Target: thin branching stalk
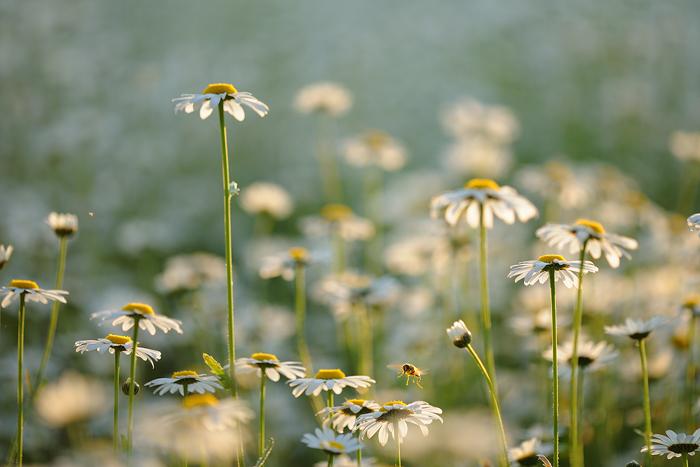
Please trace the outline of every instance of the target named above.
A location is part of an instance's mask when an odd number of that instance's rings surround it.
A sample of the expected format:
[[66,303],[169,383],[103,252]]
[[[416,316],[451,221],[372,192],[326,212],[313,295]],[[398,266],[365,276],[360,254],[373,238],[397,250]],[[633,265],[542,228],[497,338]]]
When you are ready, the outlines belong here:
[[[579,376],[578,355],[579,338],[582,322],[582,309],[583,267],[580,267],[578,274],[578,283],[576,305],[574,311],[573,336],[571,366],[570,395],[570,405],[569,410],[570,414],[570,438],[569,440],[571,448],[570,453],[570,463],[572,467],[578,467],[582,465],[578,456],[580,439],[579,432],[579,418],[578,395]],[[586,250],[588,241],[586,240],[581,247],[579,260],[582,266],[585,259]]]
[[558,425],[559,409],[559,382],[557,346],[557,331],[556,308],[555,273],[554,269],[550,268],[549,273],[550,294],[551,308],[551,319],[552,367],[552,408],[553,430],[553,461],[554,467],[559,467],[559,429]]
[[[43,355],[39,369],[37,373],[35,386],[33,394],[37,393],[42,384],[45,371],[51,356],[53,345],[58,323],[59,311],[61,304],[58,300],[52,302],[49,328]],[[63,288],[63,284],[67,254],[68,236],[62,235],[59,241],[59,254],[57,271],[55,285],[55,289],[60,290]]]

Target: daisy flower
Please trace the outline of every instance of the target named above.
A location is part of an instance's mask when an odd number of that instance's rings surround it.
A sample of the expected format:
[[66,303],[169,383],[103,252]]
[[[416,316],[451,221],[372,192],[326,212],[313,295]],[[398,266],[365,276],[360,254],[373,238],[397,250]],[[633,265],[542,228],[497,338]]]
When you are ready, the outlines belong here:
[[170,377],[157,378],[146,383],[145,386],[154,388],[154,395],[173,394],[177,392],[184,397],[186,390],[188,394],[195,393],[203,394],[207,392],[213,393],[218,389],[223,389],[216,376],[212,375],[200,374],[191,370],[175,371]]
[[458,139],[468,139],[476,137],[488,138],[496,143],[505,144],[511,143],[519,131],[519,123],[512,111],[506,107],[498,105],[487,105],[472,98],[462,98],[444,112],[442,116],[442,123],[446,130]]
[[602,253],[611,267],[615,268],[619,266],[621,257],[631,258],[628,250],[636,250],[639,243],[634,239],[606,232],[602,224],[593,220],[579,219],[572,224],[547,224],[537,230],[536,235],[545,242],[560,249],[564,249],[568,246],[570,253],[579,253],[585,244],[592,258],[599,259]]
[[677,131],[672,134],[670,139],[669,146],[672,154],[678,159],[684,161],[700,161],[700,132]]
[[507,224],[512,224],[517,220],[521,222],[526,222],[538,215],[536,207],[528,200],[517,193],[512,187],[506,186],[501,187],[495,181],[488,179],[472,179],[461,189],[444,193],[433,198],[431,202],[431,214],[433,218],[443,217],[449,225],[454,226],[463,218],[472,229],[480,226],[481,211],[483,207],[483,220],[485,227],[489,228],[493,227],[493,219],[494,215]]
[[342,433],[346,429],[353,430],[356,419],[362,415],[380,410],[381,406],[374,401],[362,399],[347,399],[342,405],[329,407],[325,408],[318,413],[326,418],[326,423],[329,423],[337,431]]
[[391,401],[382,405],[378,411],[373,412],[359,416],[355,423],[355,430],[359,430],[361,439],[365,437],[371,438],[378,433],[379,442],[382,446],[386,445],[390,434],[400,444],[407,435],[409,423],[417,426],[425,437],[428,433],[428,425],[437,420],[442,421],[441,414],[442,410],[423,401],[417,401],[407,404],[402,401]]
[[96,312],[91,315],[91,319],[98,319],[102,323],[109,320],[113,326],[121,326],[123,331],[130,330],[137,322],[140,329],[147,331],[150,335],[156,335],[156,328],[167,334],[171,330],[175,330],[177,333],[182,334],[181,321],[169,318],[156,313],[150,305],[133,302],[124,306],[119,310],[109,310]]
[[[666,430],[665,435],[661,434],[654,434],[652,438],[651,455],[665,456],[669,459],[688,455],[693,456],[700,450],[700,429],[697,429],[693,434],[677,433],[671,430]],[[641,449],[641,452],[647,452],[646,446]]]
[[294,106],[296,110],[304,114],[319,113],[325,113],[332,117],[338,117],[346,113],[352,106],[352,96],[346,88],[337,83],[324,81],[310,84],[300,89],[295,97]]
[[[583,338],[578,345],[578,367],[585,371],[594,371],[600,369],[617,357],[618,353],[612,345],[603,341],[597,343]],[[567,365],[564,369],[562,376],[567,376],[567,372],[570,369],[573,351],[573,343],[570,339],[562,345],[558,346],[557,355],[558,360]],[[543,353],[545,359],[552,361],[552,349],[551,347]]]
[[36,394],[35,407],[38,414],[50,427],[63,427],[75,423],[84,422],[104,412],[108,407],[108,398],[103,384],[95,380],[74,372],[66,372],[57,381],[46,385]]
[[215,431],[238,427],[249,422],[253,417],[253,412],[243,403],[238,400],[232,398],[228,398],[219,400],[213,395],[209,393],[193,394],[185,396],[182,400],[182,406],[185,410],[172,415],[172,419],[177,420],[186,420],[199,422],[206,430]]
[[223,103],[223,110],[232,116],[238,121],[243,121],[245,117],[244,106],[251,109],[261,117],[265,117],[269,111],[269,107],[260,101],[248,92],[239,92],[232,84],[226,83],[214,83],[209,85],[199,94],[183,94],[178,98],[172,100],[175,104],[175,112],[183,111],[188,114],[193,112],[199,107],[199,115],[201,119],[205,119],[209,117],[220,103]]
[[236,360],[236,371],[249,372],[255,371],[259,378],[264,373],[267,378],[275,382],[279,381],[281,375],[290,380],[294,380],[298,378],[303,378],[306,374],[306,369],[302,366],[300,362],[290,361],[279,361],[276,355],[267,353],[253,353],[250,357],[240,358]]
[[63,290],[57,290],[41,289],[36,282],[29,280],[12,279],[8,286],[0,288],[0,295],[5,295],[0,305],[4,309],[22,294],[27,302],[38,302],[46,305],[50,301],[57,301],[62,303],[66,303],[65,295],[70,293]]
[[700,234],[700,213],[695,213],[687,218],[687,224],[691,232],[692,231],[699,232],[699,236]]
[[524,285],[528,286],[533,285],[538,283],[543,284],[548,280],[550,271],[554,271],[554,277],[555,283],[561,279],[567,288],[577,287],[578,283],[577,273],[582,269],[584,273],[594,273],[599,270],[592,262],[585,260],[582,264],[579,260],[571,261],[566,260],[563,256],[559,255],[548,254],[540,256],[537,260],[522,261],[517,264],[510,267],[510,271],[507,277],[514,278],[516,283],[522,279]]
[[465,348],[471,344],[472,340],[472,334],[462,319],[454,322],[453,325],[446,330],[448,337],[453,341],[453,345],[459,348]]
[[443,164],[448,170],[461,174],[469,174],[480,177],[493,178],[503,176],[508,170],[512,164],[512,156],[509,147],[482,136],[476,136],[458,140],[449,147],[445,152]]
[[6,246],[0,244],[0,270],[4,267],[7,262],[9,262],[11,256],[13,251],[13,246],[11,245]]
[[308,250],[302,247],[292,247],[286,253],[265,257],[259,270],[259,274],[261,278],[266,279],[281,277],[285,280],[290,281],[294,279],[296,272],[297,266],[306,266],[312,258]]
[[242,190],[239,202],[242,209],[246,212],[252,214],[267,215],[274,219],[281,220],[287,218],[292,213],[293,207],[293,202],[288,192],[283,188],[277,184],[266,182],[256,182]]
[[377,278],[348,271],[341,274],[328,276],[319,281],[314,292],[314,296],[318,301],[331,307],[338,318],[344,319],[349,316],[356,305],[363,305],[374,307],[386,308],[394,304],[400,297],[401,287],[397,280],[392,277],[386,276]]
[[388,134],[379,130],[369,130],[363,134],[349,140],[343,145],[343,154],[348,164],[359,167],[365,167],[374,166],[386,171],[396,171],[400,169],[405,165],[406,159],[406,152],[404,147],[397,141]]
[[[109,334],[103,338],[82,340],[74,342],[75,352],[82,353],[93,351],[102,352],[106,351],[113,355],[116,352],[122,352],[126,355],[129,355],[133,349],[132,339],[128,336]],[[136,351],[136,356],[149,363],[154,367],[154,363],[161,359],[161,352],[159,351],[143,347],[139,345]]]
[[375,232],[375,228],[372,222],[366,218],[360,217],[353,213],[351,208],[342,204],[327,204],[321,209],[320,216],[312,216],[302,219],[301,224],[301,228],[305,235],[313,237],[337,235],[342,239],[348,241],[357,241],[366,240],[374,236]]
[[78,219],[76,215],[72,214],[51,212],[46,221],[46,222],[58,237],[68,237],[74,235],[78,230]]
[[224,259],[218,256],[203,252],[187,254],[173,256],[166,261],[163,272],[156,277],[156,286],[160,291],[167,292],[171,292],[187,290],[196,290],[208,285],[223,284],[226,279],[226,268]]
[[307,433],[303,435],[301,441],[310,448],[322,450],[327,454],[334,456],[351,453],[359,450],[362,446],[360,442],[350,433],[344,434],[339,434],[326,427],[321,428],[316,428],[314,434]]
[[331,391],[336,394],[340,394],[345,387],[350,387],[356,389],[361,389],[370,387],[376,381],[368,376],[361,375],[351,376],[346,376],[344,372],[339,369],[321,369],[316,374],[314,378],[300,378],[287,382],[292,389],[293,396],[298,398],[303,394],[309,396],[318,396],[322,391],[326,392]]
[[605,326],[605,332],[610,335],[617,336],[626,336],[634,340],[642,340],[649,336],[651,332],[666,324],[667,320],[659,316],[655,316],[646,320],[627,318],[623,324],[610,326]]
[[543,445],[538,438],[534,437],[524,441],[517,446],[508,450],[508,458],[512,465],[521,466],[534,466],[540,464],[538,457],[540,455],[544,455],[544,452],[549,450],[547,446]]
[[696,317],[700,316],[700,295],[696,294],[692,294],[687,296],[681,306],[681,311],[685,311]]

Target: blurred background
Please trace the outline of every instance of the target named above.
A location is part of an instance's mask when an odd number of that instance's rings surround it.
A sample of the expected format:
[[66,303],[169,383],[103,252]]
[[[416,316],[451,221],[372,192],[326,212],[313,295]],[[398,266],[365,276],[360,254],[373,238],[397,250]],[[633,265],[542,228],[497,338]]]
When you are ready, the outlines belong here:
[[[108,332],[89,320],[89,313],[141,300],[184,322],[185,335],[145,336],[143,344],[164,352],[155,370],[140,365],[142,382],[190,366],[203,371],[202,350],[225,360],[225,295],[216,261],[207,280],[182,290],[163,282],[169,258],[198,251],[223,256],[219,142],[217,120],[174,114],[171,99],[183,93],[199,92],[210,82],[231,82],[271,106],[267,119],[250,113],[242,124],[229,121],[233,178],[244,192],[256,182],[274,182],[286,191],[293,208],[279,215],[242,208],[237,197],[233,210],[239,355],[260,351],[278,352],[281,359],[295,359],[292,285],[280,279],[262,280],[257,272],[265,258],[298,243],[318,252],[319,264],[309,266],[309,293],[329,270],[327,240],[310,237],[302,221],[330,201],[344,201],[358,214],[372,219],[382,233],[373,268],[361,240],[350,252],[350,267],[392,277],[405,292],[387,304],[383,355],[375,360],[375,378],[383,395],[425,400],[446,410],[445,423],[406,452],[406,465],[475,465],[495,452],[483,439],[491,423],[482,386],[467,382],[478,374],[442,337],[451,317],[476,316],[478,292],[470,238],[465,238],[464,266],[458,277],[431,255],[430,267],[401,269],[406,249],[390,254],[390,247],[418,233],[444,239],[429,222],[429,197],[481,175],[515,186],[540,208],[541,218],[524,226],[497,226],[493,233],[491,275],[502,383],[518,381],[503,393],[512,445],[547,424],[545,366],[529,338],[515,339],[507,318],[524,310],[522,290],[504,279],[508,266],[543,249],[530,234],[545,221],[571,222],[578,215],[599,219],[642,242],[630,267],[601,282],[598,297],[606,297],[596,329],[620,320],[623,312],[671,314],[695,286],[694,236],[685,230],[685,218],[699,207],[694,193],[700,149],[672,146],[673,133],[700,131],[699,3],[693,0],[596,2],[579,0],[563,3],[522,0],[424,3],[419,1],[214,1],[122,2],[0,0],[0,96],[5,110],[0,122],[0,243],[15,246],[11,260],[0,273],[3,283],[15,277],[36,279],[43,287],[53,288],[58,242],[44,221],[51,210],[77,214],[81,231],[70,243],[65,283],[71,299],[62,312],[48,379],[55,382],[70,368],[106,385],[103,408],[56,425],[32,409],[27,419],[26,460],[35,463],[73,462],[96,443],[109,443],[111,359],[73,353],[74,340],[99,337]],[[315,424],[307,402],[293,399],[281,382],[269,392],[269,432],[277,441],[269,465],[310,465],[324,458],[298,442]],[[587,433],[590,465],[619,465],[639,452],[637,386],[630,386],[630,395],[616,394],[605,408],[625,400],[617,427],[591,414]],[[396,139],[407,161],[397,170],[385,170],[375,209],[368,208],[367,169],[346,163],[347,141],[374,127]],[[0,394],[0,453],[4,457],[15,430],[15,306],[1,312],[0,373],[8,384]],[[327,304],[310,298],[308,332],[315,365],[346,366]],[[350,108],[339,116],[307,115],[294,106],[300,89],[319,81],[335,81],[352,96]],[[462,136],[450,123],[461,104],[466,113],[497,109],[506,121],[507,137],[496,142]],[[29,307],[27,363],[31,374],[39,364],[48,320],[48,307]],[[432,371],[424,390],[403,386],[385,366],[408,358]],[[342,197],[325,197],[316,156],[322,149],[332,155],[342,179]],[[544,380],[522,380],[522,371],[536,371]],[[372,456],[391,463],[370,439]],[[156,398],[143,391],[137,403],[146,406]],[[607,383],[613,388],[623,372],[614,370]],[[664,385],[655,394],[672,399]],[[207,338],[198,340],[191,331],[198,328]]]

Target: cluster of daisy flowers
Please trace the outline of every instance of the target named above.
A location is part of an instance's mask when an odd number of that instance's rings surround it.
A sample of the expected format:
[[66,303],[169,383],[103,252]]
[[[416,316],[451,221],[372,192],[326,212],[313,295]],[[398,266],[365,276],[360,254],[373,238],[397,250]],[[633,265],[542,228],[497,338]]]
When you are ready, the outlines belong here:
[[[113,454],[132,462],[152,456],[192,464],[284,465],[312,458],[326,466],[377,465],[378,459],[417,465],[452,465],[459,459],[493,465],[609,465],[612,458],[651,465],[651,455],[688,462],[699,449],[696,337],[700,300],[694,295],[697,237],[685,231],[700,232],[700,213],[677,219],[646,198],[634,181],[608,166],[575,166],[557,159],[538,166],[519,166],[511,147],[521,131],[516,116],[505,107],[465,98],[446,108],[440,119],[450,140],[441,173],[410,172],[410,148],[395,135],[374,127],[336,137],[332,131],[353,108],[353,95],[338,83],[320,82],[301,89],[291,104],[317,126],[312,147],[320,179],[316,198],[296,196],[303,190],[262,179],[239,185],[232,177],[247,181],[228,154],[235,143],[226,124],[243,122],[248,115],[266,117],[271,110],[265,102],[229,83],[214,83],[173,100],[175,112],[195,115],[217,130],[221,147],[224,257],[208,252],[184,252],[167,259],[152,285],[161,298],[159,307],[136,301],[89,315],[105,331],[97,334],[85,325],[67,330],[63,315],[81,308],[79,300],[62,311],[69,295],[63,286],[68,244],[76,239],[78,219],[74,214],[51,213],[45,222],[58,240],[56,285],[45,289],[33,280],[13,279],[2,290],[3,326],[9,310],[17,309],[17,427],[8,461],[23,463],[25,417],[34,424],[30,402],[45,425],[70,432],[111,408]],[[25,357],[25,316],[37,306],[51,304],[42,358]],[[86,355],[74,366],[91,367],[97,375],[111,371],[112,403],[102,377],[56,372],[61,359],[51,358],[55,341],[62,344],[68,335],[76,353]],[[697,133],[679,131],[670,139],[670,150],[682,164],[697,164]],[[0,245],[0,269],[4,272],[27,252],[6,244]],[[298,454],[288,441],[307,446],[314,454]],[[612,453],[611,438],[622,439]],[[429,371],[415,364],[431,361]]]

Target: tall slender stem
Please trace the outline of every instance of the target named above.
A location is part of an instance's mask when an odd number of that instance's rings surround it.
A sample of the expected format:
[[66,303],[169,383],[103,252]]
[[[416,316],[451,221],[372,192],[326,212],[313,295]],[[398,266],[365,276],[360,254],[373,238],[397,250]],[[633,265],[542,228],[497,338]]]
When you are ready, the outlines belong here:
[[233,274],[232,253],[231,214],[231,193],[228,149],[226,128],[224,117],[223,100],[218,104],[220,133],[222,157],[222,177],[224,196],[224,216],[225,238],[225,256],[227,279],[227,302],[228,324],[228,355],[229,375],[231,379],[231,385],[232,395],[236,397],[235,360],[235,340],[234,307]]
[[329,454],[327,465],[327,467],[333,467],[335,457],[333,454]]
[[138,345],[139,321],[139,317],[134,317],[134,328],[132,340],[132,346],[130,360],[129,394],[128,395],[127,446],[128,451],[131,452],[133,447],[132,443],[133,439],[133,406],[135,390],[135,385],[136,357]]
[[396,437],[397,445],[397,463],[398,467],[402,467],[401,452],[401,439],[399,433],[398,426],[394,425],[394,433]]
[[297,349],[301,360],[308,373],[312,373],[312,364],[309,350],[306,342],[305,329],[306,305],[305,267],[303,263],[299,262],[295,265],[295,304],[296,326]]
[[[36,385],[33,393],[36,393],[43,383],[43,377],[51,355],[58,322],[59,311],[61,303],[57,300],[52,303],[49,328],[44,351],[38,372],[36,378]],[[60,237],[59,244],[59,254],[57,271],[55,284],[55,288],[59,290],[63,288],[63,283],[67,254],[68,237],[64,235]]]
[[333,243],[333,257],[332,261],[333,265],[333,271],[335,274],[339,274],[345,271],[346,265],[346,259],[345,242],[341,235],[339,231],[339,226],[333,225],[332,241]]
[[330,408],[334,406],[334,395],[333,391],[327,391],[327,407]]
[[258,457],[262,459],[265,449],[265,410],[264,408],[265,404],[266,386],[265,388],[266,377],[264,371],[261,374],[260,390],[259,413],[259,429],[258,452]]
[[357,305],[357,315],[360,329],[359,356],[359,364],[358,366],[360,374],[369,375],[373,374],[373,343],[372,328],[366,303],[361,303]]
[[559,467],[559,430],[558,426],[559,392],[559,384],[557,345],[556,297],[555,286],[555,271],[550,267],[549,274],[551,309],[551,325],[552,329],[551,333],[552,347],[552,383],[553,403],[552,408],[553,430],[553,463],[554,467]]
[[648,365],[647,360],[645,339],[640,339],[638,344],[639,349],[643,383],[643,401],[645,420],[645,428],[644,433],[645,439],[645,443],[647,450],[646,456],[648,465],[651,465],[651,439],[652,433],[651,410],[649,388]]
[[23,368],[24,354],[25,313],[25,298],[26,292],[20,292],[18,320],[18,332],[17,355],[18,362],[17,385],[17,399],[18,407],[17,430],[17,464],[22,467],[23,459],[23,439],[24,389],[24,372]]
[[362,467],[362,450],[360,447],[357,451],[356,459],[357,461],[357,467]]
[[491,398],[491,406],[498,426],[502,450],[499,464],[503,467],[508,467],[508,447],[506,435],[499,404],[495,388],[486,368],[471,344],[468,344],[466,348],[476,363],[486,380]]
[[120,357],[121,351],[115,349],[114,380],[114,393],[113,416],[113,442],[115,451],[119,451],[119,430],[118,426],[119,414],[119,403],[120,381]]
[[684,461],[684,465],[685,467],[689,467],[689,462],[688,455],[686,454],[683,455]]
[[330,131],[331,119],[322,115],[319,120],[317,131],[317,135],[316,152],[318,160],[325,197],[327,201],[339,201],[343,198],[342,182],[335,159],[335,155],[332,148]]
[[493,351],[491,333],[491,320],[489,298],[488,280],[487,259],[487,235],[484,216],[484,205],[480,204],[480,270],[481,314],[484,339],[484,347],[487,368],[497,394],[497,384],[494,355]]
[[[583,267],[581,267],[578,273],[578,284],[576,304],[574,312],[572,353],[571,361],[570,400],[569,414],[570,418],[570,463],[572,467],[577,467],[582,465],[578,456],[580,439],[579,434],[579,418],[578,395],[579,376],[578,359],[578,353],[579,339],[582,322],[582,301]],[[581,248],[579,260],[582,266],[585,259],[587,244],[588,240],[585,240]]]
[[686,405],[685,410],[686,428],[691,431],[694,431],[693,406],[695,399],[696,372],[695,363],[695,349],[696,319],[695,313],[691,311],[691,315],[688,331],[688,355],[686,373]]

